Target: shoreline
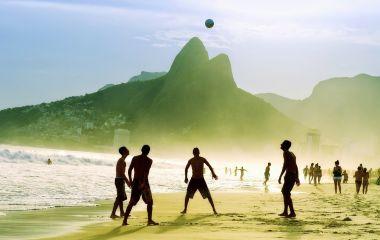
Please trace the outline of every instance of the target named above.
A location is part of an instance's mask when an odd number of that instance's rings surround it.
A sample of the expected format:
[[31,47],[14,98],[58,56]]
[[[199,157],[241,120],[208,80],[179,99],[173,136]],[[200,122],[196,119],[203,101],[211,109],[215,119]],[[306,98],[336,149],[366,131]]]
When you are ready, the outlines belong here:
[[[0,239],[42,239],[46,240],[97,239],[123,239],[127,236],[137,239],[220,239],[243,238],[257,238],[270,239],[275,238],[304,239],[320,239],[321,233],[335,239],[348,239],[364,237],[368,239],[377,239],[380,235],[380,187],[371,184],[367,195],[354,195],[354,184],[344,184],[342,195],[334,195],[333,184],[325,184],[315,187],[306,183],[293,189],[303,194],[293,194],[297,215],[297,219],[288,219],[280,218],[276,215],[282,210],[282,194],[277,192],[233,192],[211,192],[220,215],[214,216],[207,201],[202,199],[198,192],[194,199],[190,201],[188,214],[184,216],[179,214],[182,209],[185,192],[153,194],[154,206],[153,218],[161,224],[156,227],[146,227],[146,216],[145,207],[142,203],[132,211],[132,216],[127,227],[121,227],[121,219],[111,220],[109,216],[114,200],[106,200],[98,201],[95,207],[63,207],[44,210],[23,211],[0,217]],[[353,221],[342,221],[348,217]]]

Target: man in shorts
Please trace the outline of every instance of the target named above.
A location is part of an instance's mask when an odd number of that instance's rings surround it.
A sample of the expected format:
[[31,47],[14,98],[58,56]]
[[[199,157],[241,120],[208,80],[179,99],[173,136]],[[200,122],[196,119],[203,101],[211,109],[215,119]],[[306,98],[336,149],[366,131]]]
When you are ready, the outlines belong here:
[[121,158],[117,161],[116,167],[116,171],[115,184],[117,191],[117,196],[115,200],[112,212],[110,218],[114,219],[115,218],[119,217],[119,216],[116,215],[117,208],[119,207],[120,209],[120,218],[124,216],[123,201],[127,200],[127,196],[125,190],[125,182],[130,188],[130,182],[126,176],[125,173],[126,165],[125,160],[126,158],[129,154],[129,150],[124,146],[119,148],[119,153],[121,154]]
[[132,184],[131,197],[125,213],[123,222],[122,226],[128,225],[128,218],[131,211],[133,207],[137,204],[141,197],[147,206],[148,220],[147,225],[150,226],[159,224],[152,220],[153,202],[152,196],[148,179],[149,173],[152,163],[152,159],[149,158],[148,155],[150,151],[150,147],[148,145],[144,145],[141,150],[142,154],[138,156],[134,156],[129,167],[128,172],[129,179],[132,179],[132,170],[134,170],[134,174]]
[[185,214],[187,211],[188,204],[190,198],[193,198],[196,191],[199,190],[204,200],[206,197],[209,201],[209,202],[212,207],[214,214],[217,215],[217,213],[210,192],[203,176],[203,168],[205,163],[210,170],[214,179],[217,180],[218,178],[213,169],[209,163],[206,159],[200,156],[200,152],[198,148],[194,148],[193,153],[194,157],[188,161],[185,170],[185,183],[188,183],[188,179],[187,175],[190,165],[192,168],[192,176],[187,188],[187,193],[185,199],[185,203],[184,210],[180,213]]
[[[295,184],[300,185],[299,177],[298,172],[298,167],[296,163],[296,156],[291,152],[289,150],[291,146],[291,142],[289,140],[285,140],[281,145],[281,149],[283,150],[283,155],[284,161],[282,170],[280,176],[278,180],[279,184],[281,184],[281,180],[284,173],[286,172],[284,179],[284,183],[283,186],[282,191],[284,202],[284,211],[278,215],[289,218],[293,218],[297,216],[296,215],[293,207],[293,203],[291,197],[291,192]],[[290,214],[288,214],[288,207],[290,211]]]

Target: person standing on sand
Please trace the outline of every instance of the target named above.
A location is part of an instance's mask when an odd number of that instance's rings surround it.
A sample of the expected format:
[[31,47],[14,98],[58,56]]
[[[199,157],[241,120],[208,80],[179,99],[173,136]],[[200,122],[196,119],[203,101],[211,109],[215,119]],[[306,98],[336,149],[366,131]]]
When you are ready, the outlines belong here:
[[265,170],[264,175],[265,179],[263,185],[264,185],[266,186],[270,176],[270,171],[271,163],[269,162]]
[[149,145],[144,145],[141,150],[142,154],[138,156],[134,156],[129,167],[128,172],[129,179],[132,179],[132,170],[134,170],[134,174],[133,178],[132,185],[131,197],[125,213],[123,222],[122,224],[123,226],[128,225],[128,218],[132,208],[139,202],[140,196],[147,205],[148,220],[147,225],[150,226],[159,224],[155,222],[152,219],[153,204],[153,200],[151,192],[148,178],[150,169],[153,161],[148,156],[150,149]]
[[234,172],[234,176],[237,176],[238,167],[236,165]]
[[306,166],[303,170],[304,176],[304,180],[306,181],[308,175],[309,169],[307,164]]
[[189,160],[185,168],[185,183],[188,183],[188,170],[191,165],[192,169],[192,176],[188,185],[187,189],[187,193],[185,199],[184,209],[181,213],[186,215],[189,199],[194,197],[195,192],[198,190],[202,194],[203,199],[207,198],[212,208],[215,215],[217,215],[213,200],[212,198],[206,182],[202,173],[203,168],[205,163],[210,170],[212,174],[213,179],[217,180],[218,178],[214,171],[212,167],[206,159],[200,156],[200,152],[198,148],[194,148],[193,153],[194,157]]
[[342,173],[342,169],[340,165],[339,167],[339,160],[337,160],[336,162],[335,160],[335,165],[333,169],[333,177],[335,190],[335,194],[337,194],[337,188],[339,188],[339,192],[341,195],[341,187]]
[[318,174],[319,167],[318,163],[316,163],[313,170],[313,175],[314,185],[317,186]]
[[359,194],[362,183],[363,174],[362,173],[360,165],[357,169],[357,170],[354,175],[355,179],[356,189],[356,193]]
[[[283,195],[284,205],[284,211],[278,216],[282,216],[292,218],[296,217],[291,196],[291,192],[295,184],[300,185],[298,173],[298,167],[296,163],[296,156],[291,152],[289,150],[291,146],[291,142],[289,140],[285,140],[281,145],[281,149],[283,150],[283,155],[284,161],[282,170],[280,176],[278,180],[279,184],[281,184],[281,180],[284,173],[286,172],[284,179],[284,183],[281,191]],[[288,214],[288,207],[290,211],[290,214]]]
[[363,181],[362,186],[363,184],[362,190],[363,194],[367,194],[369,182],[369,178],[370,178],[369,172],[367,172],[367,168],[364,168],[363,171]]
[[318,166],[318,184],[322,184],[320,183],[322,176],[322,171],[321,166]]
[[117,196],[115,200],[113,208],[111,213],[110,218],[115,219],[113,218],[118,218],[119,216],[115,215],[118,207],[120,208],[120,218],[124,216],[123,201],[127,200],[127,196],[125,190],[125,182],[129,188],[130,186],[130,182],[126,176],[125,174],[126,164],[125,160],[126,158],[129,154],[129,150],[124,146],[123,146],[119,148],[119,153],[121,154],[121,158],[117,161],[116,167],[116,171],[115,184],[117,192]]
[[346,170],[344,170],[343,173],[343,182],[345,185],[348,181],[348,174]]
[[313,178],[314,174],[313,176],[314,170],[314,163],[311,163],[311,165],[309,169],[309,183],[310,185],[313,180]]

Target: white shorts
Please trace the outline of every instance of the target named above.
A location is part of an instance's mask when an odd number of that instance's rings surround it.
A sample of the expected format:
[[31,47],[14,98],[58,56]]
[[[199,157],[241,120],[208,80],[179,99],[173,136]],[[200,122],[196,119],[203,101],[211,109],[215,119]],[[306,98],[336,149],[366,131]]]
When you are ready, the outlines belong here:
[[334,180],[342,180],[342,179],[341,175],[339,178],[339,176],[337,177],[333,177]]

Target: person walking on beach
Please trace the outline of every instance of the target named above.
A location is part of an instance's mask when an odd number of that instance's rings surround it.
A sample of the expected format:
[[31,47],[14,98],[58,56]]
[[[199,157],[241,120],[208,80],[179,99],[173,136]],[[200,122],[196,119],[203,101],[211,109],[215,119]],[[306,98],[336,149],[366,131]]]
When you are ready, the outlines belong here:
[[271,163],[269,162],[265,170],[264,175],[265,179],[263,185],[264,185],[266,186],[270,176],[270,171]]
[[248,172],[246,171],[248,170],[244,169],[243,165],[239,170],[240,172],[240,181],[243,181],[244,173],[244,172]]
[[[185,198],[184,210],[180,213],[186,214],[189,201],[189,199],[194,197],[195,192],[198,190],[202,194],[203,200],[207,198],[212,208],[215,215],[217,215],[217,212],[215,208],[214,203],[209,190],[206,182],[202,173],[202,171],[204,164],[208,166],[212,174],[213,179],[217,180],[218,178],[214,171],[212,167],[206,159],[200,156],[200,150],[194,147],[193,152],[194,157],[189,160],[185,168],[185,183],[188,183],[187,192]],[[192,176],[189,183],[188,178],[188,170],[191,165],[192,171]]]
[[[292,218],[296,217],[291,196],[291,192],[295,184],[300,185],[298,173],[298,167],[296,163],[296,156],[291,152],[289,150],[291,146],[291,142],[289,140],[285,140],[281,145],[281,149],[283,150],[283,155],[284,161],[282,169],[280,176],[278,180],[279,184],[281,184],[281,180],[284,173],[286,172],[284,179],[284,183],[281,191],[283,195],[284,205],[284,211],[278,216],[282,216]],[[288,207],[290,211],[290,214],[288,214]]]
[[369,172],[367,172],[367,168],[364,168],[363,171],[363,177],[362,190],[363,194],[367,194],[369,182],[369,178],[370,178]]
[[354,175],[355,179],[356,189],[356,193],[359,194],[362,183],[363,176],[360,165],[357,169],[357,170]]
[[336,162],[335,160],[335,165],[333,169],[333,177],[335,190],[335,194],[337,194],[337,188],[339,188],[339,192],[341,195],[341,187],[342,173],[342,169],[340,165],[339,164],[339,160],[337,160]]
[[304,179],[306,181],[308,175],[309,169],[307,164],[306,167],[303,169]]
[[343,173],[343,182],[345,185],[348,181],[348,174],[346,170],[344,170]]
[[133,157],[129,167],[128,172],[129,179],[132,179],[132,170],[134,170],[134,174],[131,186],[132,186],[131,197],[125,213],[123,222],[122,226],[128,225],[128,218],[131,211],[133,207],[137,204],[141,196],[147,207],[148,219],[147,226],[155,225],[159,224],[152,220],[153,204],[153,200],[150,187],[148,177],[149,179],[149,172],[153,161],[148,156],[150,149],[149,145],[144,145],[141,150],[142,154],[138,156]]
[[313,175],[314,185],[317,186],[318,176],[319,167],[318,163],[316,163],[313,169]]
[[238,167],[236,165],[234,172],[234,176],[237,176]]
[[311,184],[311,181],[312,183],[314,176],[313,178],[314,174],[313,176],[314,170],[314,163],[311,163],[311,165],[309,169],[309,184]]
[[318,180],[318,184],[322,184],[320,183],[322,176],[322,170],[320,164],[318,167],[318,175],[317,176]]
[[119,152],[121,156],[116,165],[116,171],[115,184],[117,192],[117,196],[115,200],[114,204],[110,217],[111,218],[113,219],[119,217],[119,216],[116,215],[117,208],[119,207],[120,211],[120,217],[124,216],[123,201],[127,200],[127,196],[125,190],[125,182],[129,188],[130,186],[130,182],[126,176],[125,174],[126,164],[125,160],[126,158],[129,154],[129,150],[124,146],[123,146],[119,148]]

